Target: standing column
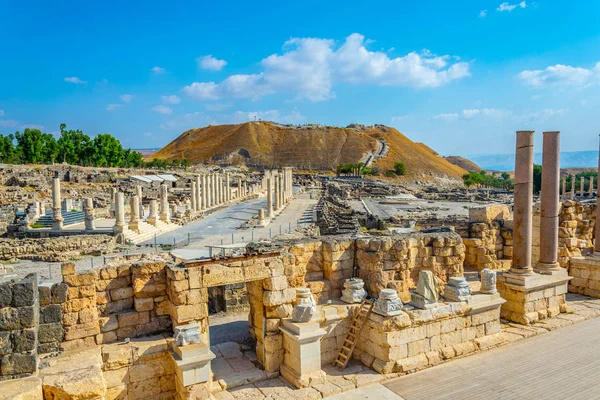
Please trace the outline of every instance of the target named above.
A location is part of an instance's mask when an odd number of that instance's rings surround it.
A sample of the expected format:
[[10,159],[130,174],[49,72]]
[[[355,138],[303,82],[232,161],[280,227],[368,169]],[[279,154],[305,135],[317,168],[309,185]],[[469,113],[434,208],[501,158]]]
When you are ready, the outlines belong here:
[[131,197],[130,202],[130,212],[129,229],[139,233],[139,196],[135,195]]
[[583,198],[584,190],[584,185],[585,179],[582,175],[582,177],[580,177],[580,196],[582,196]]
[[197,210],[198,212],[197,201],[197,195],[196,184],[195,180],[192,180],[191,185],[191,201],[192,211],[196,212]]
[[[594,249],[595,255],[600,255],[600,222],[599,224],[600,218],[600,190],[599,190],[596,202],[596,213],[595,236],[595,245]],[[599,158],[598,168],[599,176],[599,183],[600,181],[600,157]],[[599,189],[600,187],[600,183],[599,185]],[[600,152],[599,155],[600,156]]]
[[61,198],[60,179],[61,178],[55,177],[52,182],[53,214],[53,221],[52,230],[63,230],[63,223],[64,219],[62,216]]
[[510,269],[510,273],[522,275],[529,275],[533,273],[531,262],[532,230],[533,182],[533,143],[534,131],[517,131],[516,138],[516,153],[515,176],[514,199],[514,217],[513,240],[513,264]]
[[559,200],[560,160],[560,133],[556,131],[543,133],[543,147],[542,180],[540,232],[540,252],[539,263],[536,269],[541,273],[549,273],[562,270],[558,261]]
[[165,223],[170,223],[169,213],[168,194],[168,188],[166,184],[162,184],[160,187],[160,213],[159,220]]
[[273,197],[273,187],[272,176],[273,175],[269,174],[266,179],[267,187],[267,214],[268,218],[273,218],[274,216],[272,199]]
[[590,198],[593,197],[594,178],[593,176],[592,176],[590,176],[589,189],[589,196]]
[[196,176],[194,184],[196,185],[196,201],[197,209],[198,211],[202,209],[203,208],[202,204],[201,185],[201,181],[200,176]]
[[240,178],[238,178],[238,184],[237,182],[238,192],[238,198],[240,198],[240,199],[244,197],[244,193],[242,191],[242,179]]
[[85,224],[85,229],[88,230],[95,230],[94,221],[95,212],[92,198],[85,198],[84,201]]
[[143,220],[144,215],[143,200],[143,193],[142,186],[140,185],[136,185],[136,193],[138,197],[139,201],[139,216],[140,220]]
[[231,198],[230,173],[227,173],[226,176],[226,201],[229,202],[231,201]]
[[117,192],[115,198],[116,196],[115,207],[115,225],[113,229],[114,233],[118,234],[123,232],[125,225],[125,216],[124,195],[122,192]]
[[247,186],[247,182],[244,182],[243,185],[243,190],[244,196],[247,196],[249,194],[248,191]]
[[203,210],[208,208],[207,201],[208,200],[207,195],[207,179],[206,175],[202,175],[201,178],[201,191],[202,189],[201,198],[202,202],[201,203],[201,209],[203,209]]
[[152,225],[155,226],[157,225],[158,213],[157,208],[157,201],[156,199],[152,199],[151,201],[150,199],[149,211],[149,215],[147,219],[147,222]]
[[211,198],[210,203],[211,207],[214,207],[216,202],[216,188],[215,184],[216,178],[214,173],[210,175],[210,194]]
[[275,175],[272,175],[274,180],[274,210],[277,211],[281,208],[280,207],[279,186],[280,182],[279,177],[277,174],[273,174]]
[[562,178],[562,195],[563,199],[566,199],[566,178],[564,175]]

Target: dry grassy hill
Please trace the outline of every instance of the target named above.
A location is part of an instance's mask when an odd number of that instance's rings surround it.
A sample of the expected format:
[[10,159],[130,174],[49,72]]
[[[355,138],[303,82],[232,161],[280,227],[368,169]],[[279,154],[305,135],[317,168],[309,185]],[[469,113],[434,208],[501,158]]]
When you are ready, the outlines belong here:
[[446,159],[446,160],[455,165],[456,165],[469,172],[480,172],[483,168],[480,167],[476,164],[470,160],[459,156],[449,156],[444,158]]
[[382,147],[381,143],[385,140],[387,153],[374,159],[381,172],[393,169],[394,163],[400,161],[405,163],[408,178],[417,179],[426,179],[430,177],[440,177],[459,178],[466,172],[461,168],[452,164],[423,144],[413,142],[396,129],[380,125],[366,127],[361,125],[351,125],[347,128],[314,126],[290,127],[263,121],[232,125],[208,126],[187,131],[150,157],[169,160],[186,158],[192,163],[208,162],[230,164],[244,164],[255,167],[273,167],[292,166],[298,169],[327,171],[333,171],[338,164],[363,162],[372,154],[377,156]]

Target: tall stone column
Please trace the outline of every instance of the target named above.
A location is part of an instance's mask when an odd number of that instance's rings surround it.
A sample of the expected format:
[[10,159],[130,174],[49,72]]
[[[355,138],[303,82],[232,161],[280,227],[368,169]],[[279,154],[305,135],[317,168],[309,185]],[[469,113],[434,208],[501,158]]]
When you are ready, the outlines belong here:
[[590,198],[593,197],[594,179],[594,177],[592,176],[590,176],[589,189],[589,196]]
[[112,187],[111,190],[111,205],[109,211],[109,216],[112,218],[116,218],[116,211],[115,207],[116,201],[116,195],[117,191],[115,187]]
[[562,197],[565,198],[566,198],[566,178],[564,175],[562,178]]
[[202,202],[201,205],[201,209],[203,210],[208,208],[207,200],[208,202],[207,193],[207,176],[202,174],[201,179],[201,192],[202,190],[201,197]]
[[139,216],[140,220],[143,220],[144,216],[143,199],[143,193],[142,186],[140,185],[136,185],[136,193],[138,197],[139,201]]
[[585,179],[582,175],[582,177],[580,177],[580,195],[583,196],[584,192],[584,185]]
[[162,184],[160,187],[160,213],[159,220],[165,223],[170,223],[169,213],[168,192],[168,188],[166,184]]
[[277,174],[273,174],[275,175],[272,175],[274,180],[274,210],[277,211],[280,209],[280,205],[279,200],[280,202],[279,191],[279,177]]
[[130,229],[136,232],[139,232],[139,196],[135,195],[131,197],[130,202],[130,212],[129,229]]
[[558,260],[559,200],[560,156],[560,133],[556,131],[543,133],[543,152],[542,175],[541,209],[540,228],[540,253],[539,262],[536,267],[536,271],[542,273],[548,273],[561,270]]
[[594,254],[596,256],[600,256],[600,200],[600,156],[599,158],[598,168],[599,178],[599,183],[598,187],[599,187],[598,195],[596,201],[596,215],[595,234],[595,238],[594,243],[595,241]]
[[53,215],[53,221],[52,230],[63,230],[63,223],[64,219],[62,216],[61,193],[60,182],[60,178],[54,177],[52,183]]
[[515,176],[514,201],[513,255],[513,264],[509,271],[513,274],[524,275],[533,274],[531,249],[532,243],[532,218],[533,196],[533,145],[534,131],[517,131],[516,137],[516,153]]
[[121,192],[117,192],[115,198],[116,196],[115,207],[115,224],[113,230],[115,234],[123,233],[125,225],[125,217],[124,194]]
[[201,210],[203,207],[202,202],[201,185],[201,181],[200,176],[196,176],[194,182],[195,180],[194,184],[196,185],[196,199],[197,211]]
[[267,214],[268,218],[272,218],[274,217],[273,206],[273,186],[272,177],[269,173],[269,175],[266,180],[267,184]]
[[575,176],[572,175],[571,178],[571,199],[574,199],[575,197]]
[[226,176],[226,201],[229,202],[232,200],[231,197],[231,188],[230,183],[231,185],[230,178],[230,173],[227,173]]
[[147,222],[152,225],[156,226],[157,225],[158,215],[158,206],[157,201],[156,199],[152,199],[151,201],[150,199],[149,211],[149,215],[147,219]]
[[93,199],[91,198],[85,198],[84,201],[85,226],[86,231],[87,230],[95,230],[95,227],[94,222],[95,212],[93,204]]
[[216,203],[216,186],[215,181],[216,183],[216,177],[214,173],[210,175],[211,179],[210,186],[210,191],[211,199],[210,203],[211,207],[214,207]]
[[197,210],[198,212],[197,201],[197,196],[196,185],[195,180],[192,180],[191,185],[191,201],[192,211],[196,212]]
[[243,190],[244,196],[248,195],[249,193],[248,194],[247,182],[243,182]]
[[238,198],[240,198],[240,199],[244,197],[245,193],[243,193],[242,188],[242,179],[240,178],[238,178],[238,184],[237,182],[238,192]]

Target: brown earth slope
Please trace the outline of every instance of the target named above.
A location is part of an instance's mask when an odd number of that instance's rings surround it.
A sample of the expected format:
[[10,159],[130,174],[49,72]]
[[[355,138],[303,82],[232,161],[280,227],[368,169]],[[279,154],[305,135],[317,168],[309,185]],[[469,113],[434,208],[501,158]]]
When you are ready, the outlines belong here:
[[378,125],[370,127],[355,125],[346,128],[314,126],[298,127],[289,127],[263,121],[232,125],[208,126],[187,131],[150,157],[169,160],[186,158],[192,163],[207,162],[241,164],[257,167],[274,167],[291,166],[299,169],[329,171],[333,171],[338,164],[364,162],[371,153],[376,153],[379,141],[384,140],[387,145],[387,154],[376,159],[375,163],[382,172],[393,169],[394,163],[400,161],[405,163],[408,178],[444,177],[459,178],[466,172],[461,168],[452,164],[423,144],[413,142],[394,128]]
[[444,157],[446,160],[455,165],[456,165],[469,172],[479,172],[484,169],[480,167],[476,164],[470,160],[459,156],[447,156],[449,157]]

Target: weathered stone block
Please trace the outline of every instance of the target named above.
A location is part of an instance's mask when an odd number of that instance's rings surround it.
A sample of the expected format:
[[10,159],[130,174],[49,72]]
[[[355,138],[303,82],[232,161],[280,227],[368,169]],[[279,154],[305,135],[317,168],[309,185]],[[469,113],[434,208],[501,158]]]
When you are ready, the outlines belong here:
[[64,335],[64,331],[63,327],[61,323],[50,323],[46,324],[39,325],[38,338],[39,342],[42,343],[58,342],[62,342]]
[[51,302],[54,304],[60,304],[66,301],[67,299],[67,292],[68,286],[64,283],[58,283],[54,285],[53,285],[51,289]]
[[15,307],[33,306],[34,304],[36,295],[38,291],[37,286],[37,282],[31,278],[27,278],[23,280],[14,284],[12,288],[12,293],[13,297],[12,304]]
[[60,304],[52,304],[40,308],[40,323],[42,324],[58,322],[62,322],[62,308]]
[[120,328],[129,327],[145,324],[149,322],[149,314],[147,311],[141,312],[133,311],[122,313],[117,315],[119,326]]
[[36,328],[31,328],[18,331],[13,331],[11,334],[11,339],[14,353],[22,353],[31,351],[36,348]]
[[3,308],[11,305],[12,301],[12,290],[11,286],[7,283],[0,285],[0,308]]

